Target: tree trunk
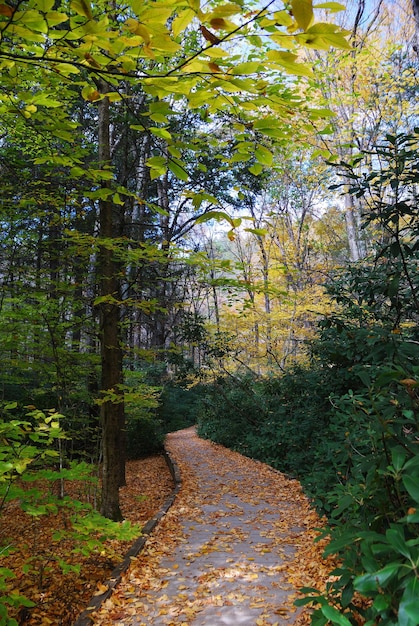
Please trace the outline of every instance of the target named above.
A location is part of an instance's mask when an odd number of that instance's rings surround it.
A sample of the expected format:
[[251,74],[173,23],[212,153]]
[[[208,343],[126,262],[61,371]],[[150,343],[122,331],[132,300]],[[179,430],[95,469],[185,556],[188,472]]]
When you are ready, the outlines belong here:
[[[120,329],[119,284],[115,255],[111,241],[114,236],[113,205],[108,196],[106,200],[100,200],[100,239],[99,256],[100,294],[102,299],[100,306],[101,386],[104,395],[101,407],[103,458],[101,514],[115,521],[123,520],[119,502],[119,488],[123,482],[125,462],[124,437],[124,398],[121,386],[123,381],[122,366],[122,350],[120,338]],[[110,147],[110,113],[109,100],[105,98],[99,102],[98,109],[98,156],[102,168],[111,162]],[[103,181],[103,186],[109,186],[109,181]]]
[[344,204],[346,228],[349,249],[350,261],[355,262],[361,259],[365,254],[365,247],[362,240],[360,230],[358,210],[353,201],[352,197],[347,192],[344,197]]

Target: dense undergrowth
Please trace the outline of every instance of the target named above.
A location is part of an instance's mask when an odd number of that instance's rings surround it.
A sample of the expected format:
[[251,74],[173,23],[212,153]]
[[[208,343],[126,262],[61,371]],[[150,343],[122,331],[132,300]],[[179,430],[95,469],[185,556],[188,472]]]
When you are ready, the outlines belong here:
[[335,303],[335,312],[321,320],[317,339],[309,347],[309,365],[288,370],[283,375],[261,379],[238,375],[217,378],[201,405],[198,428],[199,434],[267,463],[300,479],[319,511],[327,515],[329,522],[326,531],[332,537],[327,551],[340,556],[341,566],[332,572],[327,594],[322,595],[310,589],[304,601],[314,603],[313,625],[320,626],[330,623],[346,626],[365,623],[369,626],[418,626],[419,620],[419,386],[418,272],[419,227],[414,187],[419,180],[419,164],[414,146],[417,136],[387,137],[387,143],[376,150],[383,168],[358,180],[348,165],[342,164],[353,183],[353,193],[363,197],[368,208],[366,222],[381,232],[379,248],[367,258],[335,275],[327,287]]

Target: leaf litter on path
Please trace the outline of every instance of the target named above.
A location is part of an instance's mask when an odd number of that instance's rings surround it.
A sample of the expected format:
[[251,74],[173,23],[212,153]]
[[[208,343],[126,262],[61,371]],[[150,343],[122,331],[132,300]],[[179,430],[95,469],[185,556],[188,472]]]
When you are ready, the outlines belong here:
[[219,625],[278,626],[282,624],[306,624],[310,622],[308,609],[296,611],[293,603],[301,586],[324,587],[334,562],[322,558],[324,541],[313,544],[322,523],[303,493],[300,483],[263,464],[198,437],[192,428],[170,434],[167,439],[167,449],[180,468],[182,479],[182,488],[176,500],[127,572],[113,594],[94,615],[94,626],[143,626],[215,626]]

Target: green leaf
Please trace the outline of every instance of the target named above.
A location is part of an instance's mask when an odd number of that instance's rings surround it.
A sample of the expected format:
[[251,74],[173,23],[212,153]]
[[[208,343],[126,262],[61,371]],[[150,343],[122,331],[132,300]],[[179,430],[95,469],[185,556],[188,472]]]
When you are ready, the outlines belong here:
[[398,610],[398,622],[399,626],[417,626],[419,622],[418,620],[419,612],[419,581],[413,571],[412,572],[411,577],[406,587],[400,602]]
[[326,618],[333,624],[337,624],[340,626],[352,626],[351,622],[342,614],[335,608],[327,604],[321,607],[321,611]]
[[[10,594],[10,598],[15,605],[17,606],[32,607],[36,606],[36,603],[30,600],[25,596],[19,594],[15,592],[11,592]],[[10,622],[7,623],[10,624]]]
[[238,163],[236,162],[242,163],[251,160],[251,156],[252,155],[241,152],[236,152],[229,160],[230,163]]
[[386,531],[386,537],[391,546],[398,552],[408,558],[409,558],[411,552],[409,547],[406,543],[404,534],[403,529],[399,527],[391,528]]
[[113,295],[109,294],[107,295],[99,296],[94,299],[93,305],[96,307],[103,304],[107,303],[108,304],[118,304],[118,301]]
[[322,119],[326,118],[326,119],[330,118],[335,117],[335,113],[329,109],[325,108],[319,109],[312,108],[310,109],[309,110],[310,118],[313,119]]
[[159,168],[157,167],[162,167],[166,165],[166,157],[158,156],[154,156],[156,157],[150,157],[147,161],[147,165],[150,167]]
[[262,66],[260,62],[244,62],[239,64],[230,70],[230,73],[234,75],[246,75],[253,74],[259,72]]
[[34,6],[40,11],[45,12],[43,13],[50,11],[53,7],[55,3],[55,0],[36,0],[35,4]]
[[406,458],[406,452],[403,448],[399,447],[399,448],[395,447],[391,452],[392,462],[394,469],[398,472],[401,470],[405,462]]
[[354,581],[354,588],[361,593],[366,594],[376,591],[380,588],[384,587],[399,570],[403,566],[399,563],[391,563],[380,570],[356,577]]
[[15,464],[15,469],[17,473],[22,474],[26,470],[28,465],[34,460],[30,458],[24,458],[26,459],[21,459],[16,461]]
[[244,228],[245,231],[255,235],[261,237],[265,236],[268,232],[268,230],[267,229],[257,228]]
[[407,601],[402,601],[399,606],[398,615],[398,622],[399,626],[417,626],[419,622],[418,620],[419,612],[419,598]]
[[293,53],[276,50],[269,50],[267,53],[268,60],[275,64],[274,67],[278,65],[283,68],[288,72],[296,76],[313,77],[313,71],[309,64],[298,62],[298,55]]
[[48,26],[42,14],[37,11],[33,10],[28,10],[26,11],[19,11],[14,13],[14,19],[22,23],[28,28],[41,33],[48,33]]
[[180,33],[184,31],[194,18],[196,16],[195,12],[191,9],[187,8],[180,12],[177,17],[173,20],[172,25],[172,30],[174,37],[177,37]]
[[410,475],[403,475],[402,480],[405,487],[409,494],[413,499],[417,503],[419,503],[419,477],[415,477]]
[[210,15],[209,19],[212,19],[222,17],[229,17],[237,14],[241,12],[242,8],[242,4],[236,3],[227,3],[218,5],[216,8]]
[[415,456],[407,461],[404,466],[404,470],[409,472],[409,474],[414,475],[419,475],[419,456]]
[[114,195],[113,193],[112,200],[113,204],[117,205],[122,206],[124,205],[124,201],[121,198],[119,194],[120,193],[115,193]]
[[150,175],[152,180],[161,176],[165,174],[167,170],[167,161],[166,157],[159,156],[155,156],[150,158],[146,161],[146,165],[150,168]]
[[88,0],[72,0],[70,4],[71,9],[75,11],[76,13],[85,17],[89,19],[89,20],[93,19],[92,9]]
[[160,113],[151,113],[150,116],[150,118],[153,122],[158,123],[167,124],[168,122],[168,118],[164,115]]
[[226,213],[222,211],[209,211],[196,219],[197,224],[206,222],[211,220],[222,221],[227,221],[230,225],[235,226],[239,224],[235,224],[235,220],[234,220]]
[[352,49],[351,45],[346,38],[348,31],[339,30],[337,26],[329,23],[317,23],[307,29],[306,33],[301,34],[296,36],[296,39],[305,45],[314,49],[327,50],[331,47],[334,47],[351,50]]
[[[175,146],[171,145],[168,146],[168,151],[171,156],[175,157],[180,159],[182,155],[181,151]],[[199,165],[198,166],[199,168]]]
[[53,99],[48,93],[39,93],[34,95],[32,99],[32,103],[38,106],[44,106],[50,108],[54,108],[63,107],[63,102],[58,100]]
[[[56,11],[50,11],[46,13],[46,19],[49,26],[52,27],[64,22],[68,21],[68,15],[64,13]],[[62,67],[60,66],[59,70],[62,71]],[[72,71],[79,72],[77,71],[79,70],[75,69]],[[51,36],[51,32],[50,31],[49,36]]]
[[408,523],[415,523],[415,524],[419,523],[419,511],[414,511],[416,512],[406,515],[406,517],[405,518]]
[[391,604],[391,599],[390,595],[386,595],[380,594],[375,597],[373,604],[373,607],[376,611],[381,612],[388,609]]
[[257,163],[248,168],[250,173],[256,176],[260,175],[260,174],[263,170],[263,166],[259,163]]
[[[4,474],[8,474],[14,467],[13,463],[9,461],[0,461],[0,475]],[[4,480],[4,477],[1,479]]]
[[254,124],[254,129],[270,137],[277,138],[284,138],[284,132],[278,125],[278,118],[271,116],[266,117],[256,121]]
[[255,151],[255,155],[258,162],[264,165],[271,166],[273,162],[273,155],[271,151],[269,150],[264,146],[260,144],[258,144]]
[[167,129],[159,127],[150,127],[149,129],[151,133],[160,138],[167,140],[171,140],[172,138],[171,134],[170,133]]
[[176,177],[181,180],[186,181],[189,179],[188,173],[186,169],[186,167],[181,161],[172,158],[168,160],[168,166],[169,168]]

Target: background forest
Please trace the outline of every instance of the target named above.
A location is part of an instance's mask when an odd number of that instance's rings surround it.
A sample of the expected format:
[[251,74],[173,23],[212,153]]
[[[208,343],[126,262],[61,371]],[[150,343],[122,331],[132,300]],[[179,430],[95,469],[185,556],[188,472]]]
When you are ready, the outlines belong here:
[[[326,596],[308,589],[315,624],[419,625],[418,285],[419,225],[417,203],[419,178],[418,61],[415,21],[411,5],[403,2],[322,2],[315,7],[309,2],[234,3],[185,1],[91,5],[86,0],[0,2],[0,187],[0,314],[1,396],[0,485],[2,504],[19,497],[28,515],[42,515],[58,505],[30,487],[34,477],[61,483],[63,499],[66,479],[91,480],[101,467],[102,493],[85,516],[105,532],[114,532],[102,517],[121,520],[118,490],[124,483],[125,458],[137,458],[162,449],[164,433],[196,423],[200,434],[298,477],[320,512],[328,517],[329,550],[342,558]],[[5,593],[2,607],[26,603]]]

